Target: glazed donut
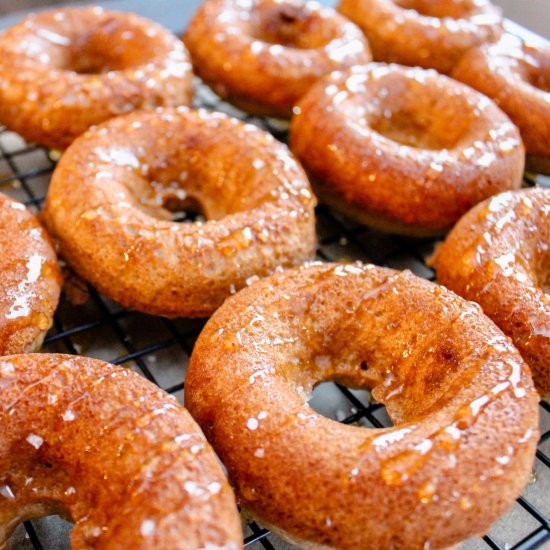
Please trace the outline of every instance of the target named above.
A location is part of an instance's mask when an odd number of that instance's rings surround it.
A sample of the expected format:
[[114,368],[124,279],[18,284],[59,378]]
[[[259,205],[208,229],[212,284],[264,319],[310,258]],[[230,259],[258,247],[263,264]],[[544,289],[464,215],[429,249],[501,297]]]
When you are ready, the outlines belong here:
[[502,32],[502,20],[501,11],[486,0],[340,0],[338,10],[352,20],[362,29],[369,41],[375,60],[434,69],[447,75],[465,51],[477,45],[498,39]]
[[394,65],[372,64],[366,67],[334,73],[314,86],[298,104],[291,128],[291,147],[310,175],[320,199],[360,222],[384,231],[419,236],[431,236],[444,233],[472,206],[489,196],[521,185],[524,165],[524,150],[518,130],[492,101],[464,85],[432,71]]
[[159,106],[174,106],[190,104],[192,93],[191,67],[184,45],[167,30],[153,22],[129,13],[106,11],[100,8],[68,8],[54,10],[28,16],[20,23],[4,32],[0,37],[0,122],[26,139],[52,148],[63,149],[92,125],[100,123],[116,115],[139,109],[149,109]]
[[485,45],[467,52],[453,70],[452,77],[466,83],[494,100],[519,128],[528,154],[527,161],[528,167],[536,171],[550,174],[550,48],[541,46],[525,44],[516,37],[505,35],[498,43]]
[[296,0],[206,0],[193,18],[184,36],[184,41],[190,52],[195,72],[221,96],[243,110],[254,114],[289,117],[295,104],[319,77],[338,68],[367,63],[372,59],[367,42],[358,28],[331,8],[323,7],[314,2],[303,2]]
[[504,193],[483,202],[466,214],[457,224],[449,234],[443,245],[438,248],[433,261],[437,268],[438,281],[465,298],[479,303],[485,312],[512,340],[532,370],[535,383],[542,394],[550,396],[550,189],[534,188],[527,190]]
[[0,355],[36,351],[41,347],[45,334],[52,324],[60,293],[62,279],[56,256],[48,236],[33,215],[21,204],[0,193]]
[[[195,346],[186,379],[185,403],[227,468],[242,507],[301,543],[314,543],[337,549],[402,549],[443,548],[483,532],[512,504],[528,479],[538,439],[538,400],[528,368],[515,348],[478,307],[442,287],[406,272],[356,264],[319,264],[267,277],[229,299],[208,321]],[[355,388],[371,388],[374,398],[385,404],[395,427],[380,430],[339,424],[316,413],[305,401],[314,386],[328,379]]]
[[241,527],[233,493],[212,450],[190,415],[169,395],[134,372],[93,359],[63,355],[30,355],[5,356],[0,364],[0,412],[3,429],[0,436],[0,546],[19,522],[30,518],[62,513],[75,523],[71,536],[72,550],[93,548],[126,549],[217,549],[237,550],[242,547]]
[[[61,255],[78,274],[124,307],[165,316],[208,316],[233,292],[255,277],[265,275],[280,266],[294,266],[312,258],[315,252],[315,201],[305,175],[286,147],[258,128],[221,114],[179,108],[137,113],[114,119],[80,137],[66,152],[54,172],[46,201],[44,216],[48,227],[59,243]],[[207,222],[179,223],[172,221],[173,211],[195,209],[205,215]]]

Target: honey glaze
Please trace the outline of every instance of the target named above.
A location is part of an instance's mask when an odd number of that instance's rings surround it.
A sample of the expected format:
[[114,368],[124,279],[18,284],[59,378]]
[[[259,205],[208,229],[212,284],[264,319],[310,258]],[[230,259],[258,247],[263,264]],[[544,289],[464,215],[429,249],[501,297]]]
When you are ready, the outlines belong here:
[[40,344],[45,331],[51,326],[53,313],[59,297],[61,282],[61,276],[56,257],[48,237],[33,216],[19,203],[0,194],[0,283],[3,293],[0,299],[0,353],[10,353],[35,350]]
[[70,539],[72,548],[81,549],[99,545],[111,547],[152,545],[156,548],[226,548],[236,550],[242,543],[240,523],[232,492],[214,455],[196,424],[175,399],[133,372],[88,358],[45,354],[11,355],[0,364],[0,417],[7,428],[0,435],[0,547],[19,522],[44,515],[59,514],[75,523]]
[[[195,346],[186,380],[186,404],[203,428],[235,482],[241,504],[254,515],[297,538],[337,548],[401,548],[446,547],[483,532],[511,505],[527,480],[536,449],[538,401],[527,366],[503,334],[482,314],[481,309],[441,287],[410,274],[358,264],[315,264],[262,279],[226,301],[210,319]],[[371,389],[375,398],[385,404],[395,427],[379,430],[337,423],[316,413],[306,402],[316,384],[329,380],[356,389]],[[409,521],[422,513],[422,522]],[[302,498],[316,506],[302,506]],[[453,517],[451,530],[446,518]]]
[[536,385],[543,395],[550,393],[550,301],[548,297],[547,286],[550,270],[550,227],[548,223],[550,208],[550,191],[543,188],[534,188],[521,191],[502,193],[481,203],[464,216],[448,236],[445,242],[436,252],[433,262],[436,266],[438,281],[464,297],[479,303],[485,312],[512,340],[530,366]]
[[453,77],[473,87],[494,100],[518,127],[528,154],[527,162],[529,169],[539,173],[548,173],[548,159],[550,155],[550,104],[548,100],[550,89],[550,49],[542,44],[531,44],[511,34],[505,34],[499,41],[483,44],[470,50],[454,67],[452,73]]

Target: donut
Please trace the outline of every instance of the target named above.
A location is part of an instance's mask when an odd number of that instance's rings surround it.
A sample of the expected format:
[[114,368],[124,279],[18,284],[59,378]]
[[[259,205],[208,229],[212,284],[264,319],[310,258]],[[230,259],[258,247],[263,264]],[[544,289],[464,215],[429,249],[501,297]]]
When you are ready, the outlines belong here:
[[59,9],[31,15],[15,26],[8,29],[0,37],[0,122],[26,139],[51,148],[64,149],[79,135],[92,126],[120,114],[139,109],[149,109],[159,106],[174,106],[190,104],[192,93],[191,66],[184,45],[167,30],[153,22],[133,14],[87,7]]
[[[448,290],[411,274],[362,264],[319,264],[275,274],[258,282],[227,300],[207,323],[194,348],[186,378],[185,404],[226,466],[242,507],[300,544],[342,549],[441,549],[483,532],[514,502],[529,477],[538,438],[538,399],[527,365],[502,332],[481,311],[478,305],[465,301]],[[329,380],[355,388],[371,388],[373,397],[384,404],[395,426],[385,429],[373,429],[339,424],[316,413],[306,402],[313,386]]]
[[56,256],[49,237],[34,216],[20,203],[0,193],[0,355],[37,351],[41,346],[46,332],[52,326],[54,312],[57,306],[61,289],[62,279]]
[[550,174],[550,48],[541,45],[527,44],[512,35],[505,35],[498,43],[484,45],[473,49],[466,53],[452,71],[452,77],[466,83],[494,100],[519,128],[528,153],[527,162],[529,168],[539,172]]
[[0,439],[0,546],[20,521],[45,515],[61,514],[74,522],[71,538],[72,550],[95,548],[124,549],[216,549],[237,550],[242,547],[241,527],[233,493],[213,452],[200,430],[189,414],[175,399],[134,372],[89,358],[49,354],[29,354],[3,357],[0,363],[0,412],[3,427]]
[[375,61],[393,62],[405,65],[436,69],[439,73],[448,74],[461,57],[467,50],[480,44],[498,39],[502,33],[502,11],[486,0],[340,0],[338,10],[358,25],[368,38]]
[[293,107],[304,93],[322,76],[338,68],[368,63],[371,59],[370,49],[359,28],[332,9],[315,3],[296,0],[205,0],[191,21],[183,38],[190,53],[195,72],[220,96],[247,112],[278,117],[291,117]]
[[[178,108],[131,114],[113,119],[78,138],[66,152],[54,172],[45,205],[44,216],[48,228],[58,242],[61,255],[76,272],[102,292],[125,307],[164,316],[208,316],[232,293],[249,282],[280,267],[299,265],[314,256],[316,243],[314,210],[315,202],[307,178],[286,147],[264,131],[222,114]],[[174,213],[183,210],[200,212],[207,222],[181,223],[172,220]]]
[[320,199],[358,221],[383,231],[416,236],[432,236],[444,233],[473,205],[498,192],[521,187],[524,166],[524,149],[518,130],[492,101],[464,85],[432,71],[395,65],[372,64],[366,67],[333,73],[315,85],[298,104],[291,126],[291,148],[309,174]]
[[536,386],[543,395],[550,395],[550,189],[534,188],[498,195],[477,205],[460,220],[437,250],[433,259],[436,269],[438,281],[465,298],[479,303],[485,312],[513,341],[532,371]]

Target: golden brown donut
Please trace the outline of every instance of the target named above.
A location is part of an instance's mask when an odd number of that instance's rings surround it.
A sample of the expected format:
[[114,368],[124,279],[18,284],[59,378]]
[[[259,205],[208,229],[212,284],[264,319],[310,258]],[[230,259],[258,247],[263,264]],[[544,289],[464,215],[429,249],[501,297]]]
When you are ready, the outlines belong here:
[[[477,304],[469,303],[444,288],[409,273],[360,264],[319,264],[267,277],[229,299],[208,321],[195,346],[186,379],[185,403],[226,466],[241,505],[263,521],[273,524],[296,540],[332,548],[355,550],[444,548],[473,535],[484,533],[511,505],[526,483],[536,450],[538,427],[538,400],[527,365],[502,332],[482,312]],[[385,404],[395,427],[381,430],[342,425],[317,414],[306,402],[313,387],[327,379],[355,388],[371,388],[375,399]]]
[[453,70],[452,77],[466,83],[494,100],[519,128],[528,154],[528,167],[534,170],[550,174],[550,48],[537,45],[526,44],[516,37],[505,35],[498,43],[484,45],[467,52]]
[[464,216],[448,235],[443,245],[438,248],[433,261],[437,268],[438,281],[465,298],[479,303],[487,315],[511,338],[532,370],[535,383],[542,394],[550,396],[550,190],[539,188],[500,194],[478,205]]
[[195,72],[221,96],[246,111],[262,115],[290,117],[293,107],[309,88],[322,76],[338,68],[367,63],[372,59],[367,42],[358,28],[331,8],[321,7],[318,3],[295,0],[206,0],[193,18],[184,36],[184,41],[190,52]]
[[36,351],[41,347],[45,334],[52,324],[60,293],[62,279],[56,256],[48,236],[33,215],[21,204],[0,193],[0,355]]
[[174,106],[190,104],[192,93],[191,68],[185,48],[177,38],[158,24],[133,14],[87,7],[59,9],[28,16],[20,23],[4,32],[0,37],[0,122],[26,139],[53,148],[64,149],[79,135],[90,127],[117,115],[139,109],[149,109],[159,106]]
[[[137,113],[114,119],[80,137],[66,152],[54,172],[46,201],[44,216],[48,227],[59,243],[61,254],[75,271],[104,293],[126,307],[165,316],[208,316],[230,295],[255,277],[267,274],[279,267],[299,265],[314,256],[315,250],[314,199],[306,176],[286,147],[258,128],[221,114],[179,108]],[[207,222],[179,223],[172,221],[173,211],[195,209],[204,214]]]
[[71,536],[71,549],[125,549],[237,550],[242,547],[241,527],[233,493],[215,456],[200,430],[187,412],[175,399],[134,372],[93,359],[65,355],[31,354],[4,357],[0,363],[0,421],[3,428],[0,435],[0,547],[17,523],[26,519],[53,514],[63,514],[75,523]]
[[291,148],[310,175],[321,200],[359,221],[384,231],[421,236],[442,234],[476,203],[503,190],[518,188],[523,180],[524,150],[518,130],[491,100],[468,87],[435,72],[395,65],[372,64],[368,66],[331,74],[315,85],[298,104],[291,128]]
[[500,9],[492,5],[488,0],[340,0],[338,10],[352,20],[362,29],[369,41],[375,61],[393,62],[408,65],[432,68],[447,75],[465,51],[477,45],[498,39],[502,32],[502,18]]

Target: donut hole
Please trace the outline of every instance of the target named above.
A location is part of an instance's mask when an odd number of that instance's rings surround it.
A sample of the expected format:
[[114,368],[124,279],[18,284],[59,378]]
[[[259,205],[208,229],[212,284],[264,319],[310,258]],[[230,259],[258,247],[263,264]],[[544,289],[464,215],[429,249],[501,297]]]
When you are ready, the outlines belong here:
[[383,116],[378,119],[371,125],[374,130],[385,137],[400,144],[417,148],[436,150],[452,147],[453,143],[448,140],[444,135],[434,135],[428,131],[428,125],[425,121],[408,117],[406,113],[401,112],[393,113],[389,117]]
[[101,74],[144,65],[152,61],[158,54],[159,45],[154,33],[135,22],[125,20],[120,14],[111,15],[98,11],[84,21],[77,18],[78,14],[71,12],[55,26],[48,24],[36,27],[33,40],[37,42],[40,58],[45,57],[50,65],[57,69],[75,72],[84,75]]
[[325,46],[337,36],[338,29],[329,20],[321,18],[317,12],[312,10],[305,5],[300,5],[288,2],[274,3],[257,10],[254,36],[261,41],[276,45],[299,49],[312,49]]
[[191,223],[199,221],[203,221],[207,219],[204,207],[199,198],[192,196],[175,181],[170,182],[170,184],[162,184],[156,181],[148,182],[147,191],[141,195],[140,202],[142,207],[145,208],[148,214],[159,219],[182,223]]
[[370,114],[368,122],[373,130],[390,140],[402,145],[423,149],[433,150],[452,149],[467,135],[472,117],[471,113],[472,109],[467,103],[458,96],[448,97],[454,100],[444,103],[437,94],[437,90],[427,89],[427,86],[421,86],[414,94],[407,90],[403,90],[403,86],[398,83],[392,83],[388,86],[381,88],[379,94],[374,101],[379,107]]
[[167,196],[163,204],[163,208],[169,212],[170,212],[172,221],[177,222],[191,223],[193,222],[206,220],[206,216],[203,208],[199,200],[193,197],[186,197],[184,200],[176,196]]
[[[141,30],[133,29],[122,30],[120,25],[103,25],[76,38],[67,62],[67,69],[80,74],[101,74],[114,71],[120,71],[128,68],[147,64],[154,56],[154,47],[149,37],[144,34]],[[122,32],[126,37],[125,41],[121,37]]]
[[120,65],[117,67],[113,64],[108,62],[100,52],[89,51],[87,52],[82,51],[78,52],[74,52],[73,57],[68,67],[70,70],[79,74],[100,74],[121,69]]
[[423,149],[433,150],[450,149],[456,145],[466,130],[465,125],[461,120],[454,121],[455,127],[450,120],[445,133],[445,125],[433,120],[433,114],[429,113],[406,109],[394,111],[385,110],[378,117],[371,122],[371,126],[376,132],[389,139],[402,145]]
[[[44,514],[34,515],[37,513],[36,509],[30,510],[31,514],[30,518],[25,517],[15,529],[8,541],[8,548],[24,548],[29,546],[29,538],[22,521],[32,518],[33,526],[38,532],[46,532],[50,534],[51,540],[55,540],[59,548],[70,548],[70,538],[73,527],[73,523],[67,519],[67,513],[55,513],[53,506],[48,510],[44,510]],[[40,504],[40,507],[48,505]]]
[[[368,390],[359,390],[344,388],[331,382],[322,382],[315,387],[308,402],[309,406],[316,412],[321,415],[332,420],[348,424],[352,423],[358,426],[370,428],[381,427],[378,425],[374,425],[371,421],[357,414],[362,406],[368,406],[371,400],[370,393]],[[383,427],[391,427],[393,424],[386,411],[385,407],[381,406],[376,411],[375,416],[377,421],[381,423]]]
[[456,0],[439,0],[437,3],[432,0],[393,0],[395,4],[404,9],[408,10],[412,10],[423,16],[430,17],[441,18],[462,19],[467,17],[473,13],[475,7],[474,2],[456,2]]

